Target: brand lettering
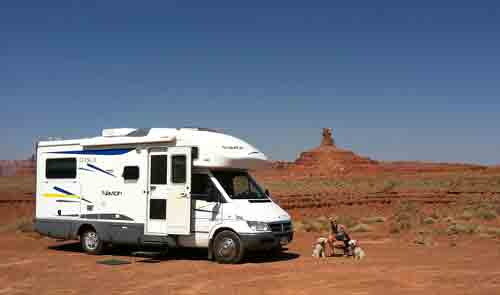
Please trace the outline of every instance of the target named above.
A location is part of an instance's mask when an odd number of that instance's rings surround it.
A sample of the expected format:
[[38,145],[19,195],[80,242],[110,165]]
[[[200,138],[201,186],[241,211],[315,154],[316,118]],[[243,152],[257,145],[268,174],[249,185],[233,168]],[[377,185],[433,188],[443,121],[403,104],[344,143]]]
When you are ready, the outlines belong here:
[[120,191],[116,191],[102,190],[102,195],[107,196],[121,196],[122,194],[122,192]]
[[222,146],[223,149],[238,150],[240,150],[245,149],[241,146]]

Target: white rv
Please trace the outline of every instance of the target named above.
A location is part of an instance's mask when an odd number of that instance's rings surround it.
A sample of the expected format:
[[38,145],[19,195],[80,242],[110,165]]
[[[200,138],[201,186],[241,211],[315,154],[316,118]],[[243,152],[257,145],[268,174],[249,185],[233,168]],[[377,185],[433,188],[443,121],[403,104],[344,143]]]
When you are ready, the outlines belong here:
[[254,169],[266,163],[266,156],[248,143],[234,137],[211,130],[196,128],[168,128],[134,129],[103,129],[102,136],[73,140],[45,141],[37,144],[36,230],[41,234],[60,239],[80,239],[83,250],[97,255],[105,244],[153,245],[164,248],[173,247],[208,247],[208,257],[222,263],[239,263],[246,251],[261,250],[275,251],[292,241],[293,231],[290,216],[273,201],[248,173],[248,169]]

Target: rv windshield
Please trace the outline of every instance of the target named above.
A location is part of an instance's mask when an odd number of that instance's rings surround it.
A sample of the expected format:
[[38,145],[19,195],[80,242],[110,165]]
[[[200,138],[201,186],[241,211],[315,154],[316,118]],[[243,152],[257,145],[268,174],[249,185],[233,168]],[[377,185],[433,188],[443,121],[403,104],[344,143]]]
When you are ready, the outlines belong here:
[[231,199],[267,199],[266,195],[253,179],[249,176],[247,172],[235,171],[212,171],[213,175],[218,181],[224,189]]

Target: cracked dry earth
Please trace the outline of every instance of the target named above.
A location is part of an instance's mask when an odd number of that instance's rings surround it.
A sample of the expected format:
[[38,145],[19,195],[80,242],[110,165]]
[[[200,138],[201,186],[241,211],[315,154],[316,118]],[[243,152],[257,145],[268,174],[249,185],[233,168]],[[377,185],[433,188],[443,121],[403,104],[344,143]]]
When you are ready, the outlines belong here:
[[[453,248],[447,240],[437,241],[435,246],[430,247],[418,246],[403,239],[377,237],[369,234],[358,235],[368,256],[365,260],[358,262],[342,257],[334,257],[318,260],[311,257],[311,243],[318,235],[299,232],[287,251],[277,258],[272,258],[261,255],[254,255],[241,265],[220,265],[206,260],[204,251],[190,250],[172,253],[161,261],[131,257],[126,250],[110,250],[103,256],[91,256],[80,252],[76,242],[61,242],[20,233],[2,233],[0,237],[0,294],[280,294],[382,294],[386,295],[395,294],[500,294],[500,245],[499,241],[469,237],[461,238]],[[116,266],[100,265],[97,261],[110,258],[129,260],[131,264]]]

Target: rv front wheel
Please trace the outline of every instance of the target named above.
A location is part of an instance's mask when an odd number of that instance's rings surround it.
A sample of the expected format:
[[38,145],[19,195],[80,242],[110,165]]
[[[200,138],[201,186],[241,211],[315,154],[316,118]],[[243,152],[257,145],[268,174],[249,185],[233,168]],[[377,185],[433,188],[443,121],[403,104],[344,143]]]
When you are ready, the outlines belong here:
[[91,229],[90,229],[83,232],[80,237],[80,240],[82,248],[86,253],[96,255],[100,254],[101,251],[103,246],[103,243],[99,237],[99,236],[95,230]]
[[238,235],[231,231],[226,230],[217,234],[214,240],[213,247],[213,255],[215,256],[215,260],[219,263],[228,264],[235,264],[241,262],[244,255],[244,249],[241,240]]

